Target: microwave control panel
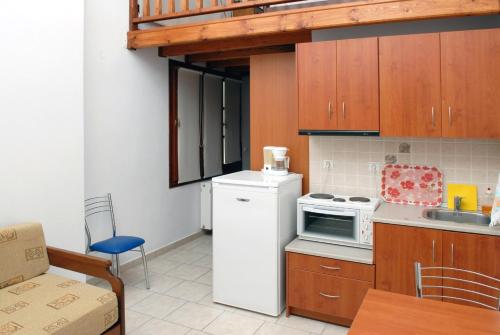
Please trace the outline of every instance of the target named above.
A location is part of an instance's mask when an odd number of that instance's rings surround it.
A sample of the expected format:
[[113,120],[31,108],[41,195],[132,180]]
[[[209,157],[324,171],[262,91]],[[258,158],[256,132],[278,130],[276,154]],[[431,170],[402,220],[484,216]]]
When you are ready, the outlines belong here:
[[360,216],[360,241],[362,244],[373,245],[373,221],[372,219],[374,212],[370,211],[361,211]]

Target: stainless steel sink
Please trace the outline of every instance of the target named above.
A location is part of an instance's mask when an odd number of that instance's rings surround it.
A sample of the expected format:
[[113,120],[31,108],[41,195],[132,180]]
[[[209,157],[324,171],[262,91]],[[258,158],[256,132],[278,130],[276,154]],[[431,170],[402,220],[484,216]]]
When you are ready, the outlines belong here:
[[460,223],[468,223],[473,224],[488,225],[490,222],[490,217],[481,213],[477,212],[455,211],[448,210],[444,209],[427,209],[423,211],[423,217],[427,219],[433,220],[446,221]]

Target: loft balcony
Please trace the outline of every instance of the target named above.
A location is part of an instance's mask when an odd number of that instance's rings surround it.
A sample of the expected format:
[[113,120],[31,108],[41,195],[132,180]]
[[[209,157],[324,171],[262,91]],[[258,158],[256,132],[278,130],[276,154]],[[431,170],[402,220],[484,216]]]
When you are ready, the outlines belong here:
[[272,46],[287,45],[310,40],[310,30],[359,25],[449,17],[495,14],[500,13],[500,0],[359,0],[355,1],[337,0],[324,1],[318,0],[180,0],[130,0],[130,26],[128,34],[128,47],[132,49],[158,47],[160,56],[169,56],[267,47]]

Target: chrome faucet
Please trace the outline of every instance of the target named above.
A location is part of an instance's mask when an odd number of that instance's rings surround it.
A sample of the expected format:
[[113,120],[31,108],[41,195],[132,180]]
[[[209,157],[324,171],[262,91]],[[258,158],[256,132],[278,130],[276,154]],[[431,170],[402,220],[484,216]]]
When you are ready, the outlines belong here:
[[458,212],[460,210],[462,201],[462,197],[458,196],[455,196],[454,199],[454,210]]

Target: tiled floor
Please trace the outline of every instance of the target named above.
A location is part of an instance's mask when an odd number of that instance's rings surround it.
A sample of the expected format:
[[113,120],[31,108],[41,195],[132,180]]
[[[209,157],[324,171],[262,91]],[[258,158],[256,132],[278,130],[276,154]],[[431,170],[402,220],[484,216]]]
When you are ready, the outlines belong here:
[[[126,318],[127,334],[136,335],[195,335],[199,334],[228,335],[309,335],[317,334],[328,335],[347,335],[347,328],[294,316],[287,318],[283,315],[277,318],[218,304],[212,302],[212,241],[210,235],[205,235],[174,250],[150,260],[149,265],[151,277],[151,290],[146,289],[142,265],[133,268],[123,272],[122,277],[125,284]],[[104,281],[97,285],[110,288]]]

